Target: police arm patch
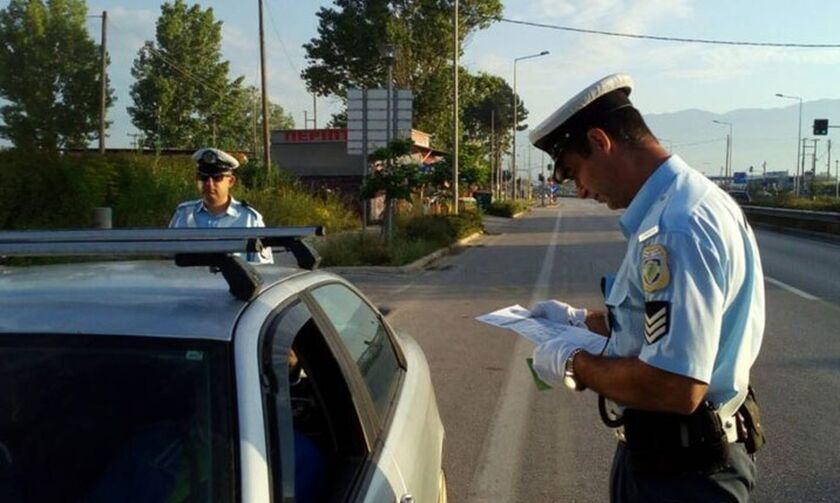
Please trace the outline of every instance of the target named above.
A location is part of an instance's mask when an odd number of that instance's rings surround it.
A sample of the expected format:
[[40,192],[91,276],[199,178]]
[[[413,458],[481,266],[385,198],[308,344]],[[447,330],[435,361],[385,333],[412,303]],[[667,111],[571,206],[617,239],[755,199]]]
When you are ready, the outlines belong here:
[[659,244],[652,244],[644,247],[642,251],[642,264],[641,271],[643,288],[646,293],[650,293],[664,288],[669,284],[670,276],[668,267],[667,252],[666,248]]
[[670,318],[670,302],[666,301],[650,301],[645,303],[645,315],[644,332],[645,338],[648,344],[653,344],[663,337],[669,332]]

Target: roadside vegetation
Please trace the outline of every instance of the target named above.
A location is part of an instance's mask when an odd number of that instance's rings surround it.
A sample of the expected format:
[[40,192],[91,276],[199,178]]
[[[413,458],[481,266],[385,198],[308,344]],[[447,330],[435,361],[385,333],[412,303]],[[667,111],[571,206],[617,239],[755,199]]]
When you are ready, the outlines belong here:
[[[177,205],[181,202],[199,198],[194,178],[194,164],[188,156],[161,157],[134,155],[63,155],[15,150],[0,151],[0,163],[4,168],[4,181],[0,186],[0,230],[90,228],[95,207],[112,207],[114,228],[145,228],[166,227]],[[252,161],[239,170],[233,197],[246,201],[260,211],[268,226],[321,225],[334,232],[356,228],[359,224],[358,217],[335,195],[312,195],[294,179],[275,174],[269,176],[259,164]]]
[[826,190],[818,191],[814,191],[818,194],[814,197],[796,197],[791,193],[786,193],[772,197],[755,197],[749,204],[753,205],[805,210],[816,211],[823,211],[840,212],[840,199],[834,197],[834,193],[835,187],[833,182],[830,187],[826,187]]
[[316,242],[315,246],[322,258],[322,266],[398,266],[408,264],[437,250],[449,246],[458,240],[483,230],[480,213],[473,211],[467,211],[454,215],[399,216],[395,219],[394,232],[390,242],[380,233],[355,231],[326,237]]
[[527,210],[531,204],[526,200],[516,199],[518,200],[511,200],[493,201],[487,209],[487,214],[495,216],[510,218],[517,214]]

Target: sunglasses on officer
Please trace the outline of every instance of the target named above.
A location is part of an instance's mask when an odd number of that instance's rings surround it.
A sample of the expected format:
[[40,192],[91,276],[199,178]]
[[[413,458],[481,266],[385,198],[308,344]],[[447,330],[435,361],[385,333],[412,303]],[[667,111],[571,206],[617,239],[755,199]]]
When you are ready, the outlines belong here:
[[554,166],[551,178],[553,178],[556,183],[561,184],[570,179],[571,179],[571,174],[567,169],[563,162],[563,149],[569,142],[569,135],[567,135],[556,143],[552,148],[551,157],[554,162]]
[[212,179],[214,183],[219,183],[225,178],[232,175],[225,173],[215,174],[211,175],[202,173],[198,173],[196,176],[197,180],[203,183],[209,181],[207,180]]

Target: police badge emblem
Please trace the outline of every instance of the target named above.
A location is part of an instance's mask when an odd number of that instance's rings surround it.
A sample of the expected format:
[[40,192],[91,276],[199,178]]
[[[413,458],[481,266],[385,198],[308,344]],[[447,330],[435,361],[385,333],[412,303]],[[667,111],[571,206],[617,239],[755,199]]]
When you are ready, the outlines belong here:
[[670,280],[670,276],[667,261],[667,252],[664,246],[657,244],[652,244],[644,247],[642,251],[642,264],[641,271],[643,288],[646,293],[650,293],[661,289],[667,286]]

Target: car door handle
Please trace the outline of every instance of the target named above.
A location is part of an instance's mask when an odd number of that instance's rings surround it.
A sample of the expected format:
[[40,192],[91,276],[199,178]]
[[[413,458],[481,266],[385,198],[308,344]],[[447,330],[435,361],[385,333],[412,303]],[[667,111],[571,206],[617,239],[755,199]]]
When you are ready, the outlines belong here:
[[414,503],[414,496],[409,493],[405,493],[400,499],[400,503]]

